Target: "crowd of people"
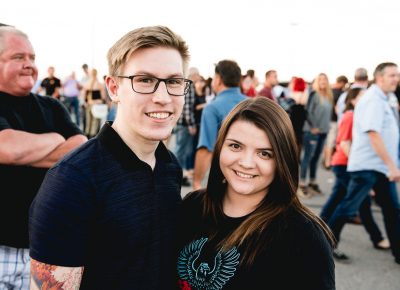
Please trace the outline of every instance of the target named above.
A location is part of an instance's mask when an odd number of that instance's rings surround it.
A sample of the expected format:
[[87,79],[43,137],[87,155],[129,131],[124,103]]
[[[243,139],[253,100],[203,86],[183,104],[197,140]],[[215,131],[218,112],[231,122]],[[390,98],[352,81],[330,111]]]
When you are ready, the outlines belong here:
[[[337,242],[339,241],[340,233],[345,223],[363,224],[375,249],[390,250],[399,264],[400,237],[399,204],[396,183],[400,178],[397,174],[399,161],[398,150],[399,145],[398,134],[394,129],[399,127],[400,82],[396,64],[388,62],[377,67],[373,75],[373,80],[369,80],[368,73],[364,67],[356,69],[353,82],[349,83],[348,79],[345,75],[338,76],[334,84],[330,84],[328,77],[325,73],[319,73],[312,82],[308,83],[301,77],[295,77],[285,86],[279,83],[276,70],[270,70],[265,73],[265,81],[263,87],[254,75],[254,71],[250,70],[233,85],[223,89],[221,94],[213,86],[211,91],[217,95],[212,98],[207,98],[194,94],[195,98],[216,99],[202,107],[205,111],[211,110],[211,114],[201,120],[200,126],[196,130],[201,134],[192,151],[188,150],[186,154],[196,157],[196,163],[180,163],[190,173],[185,176],[183,185],[192,185],[194,190],[203,187],[205,174],[210,167],[210,160],[221,121],[232,107],[224,96],[235,88],[243,94],[244,98],[265,97],[280,105],[288,114],[295,134],[298,151],[300,171],[299,186],[297,193],[300,198],[311,198],[315,195],[323,194],[317,182],[317,172],[323,168],[334,171],[335,181],[330,195],[320,214],[321,218],[332,227]],[[365,105],[366,109],[358,114],[357,135],[353,138],[353,112],[356,102],[365,92],[369,92],[375,97],[386,95],[385,103],[375,103],[371,101]],[[382,207],[387,238],[385,238],[374,219],[371,209],[372,202]],[[336,247],[332,253],[339,262],[350,262],[351,258]],[[373,175],[364,180],[359,181],[360,173]],[[361,142],[357,147],[351,146],[354,138]],[[215,107],[219,101],[224,103],[223,109]],[[180,139],[177,139],[177,149],[180,145]],[[235,98],[231,97],[229,101],[233,102]]]
[[91,68],[86,64],[82,64],[82,70],[83,76],[79,81],[76,77],[76,72],[72,71],[63,81],[55,75],[55,69],[52,65],[47,69],[48,74],[45,78],[37,80],[31,92],[44,96],[50,96],[60,101],[67,109],[70,114],[72,119],[88,138],[94,137],[99,131],[102,125],[107,121],[114,121],[116,112],[116,106],[110,98],[104,82],[105,78],[99,79],[97,68]]
[[[123,35],[107,52],[109,72],[100,82],[96,69],[82,65],[85,77],[78,81],[74,72],[62,81],[55,76],[55,67],[49,67],[47,77],[39,82],[34,49],[27,35],[14,27],[2,26],[0,30],[0,178],[4,192],[0,210],[0,289],[142,289],[335,289],[335,261],[348,262],[352,259],[337,248],[344,225],[359,216],[376,249],[391,250],[396,263],[400,265],[400,207],[396,185],[400,179],[399,158],[399,72],[396,64],[389,62],[377,65],[371,83],[364,68],[357,69],[352,83],[340,75],[332,86],[326,73],[320,73],[309,83],[297,75],[286,85],[279,83],[277,70],[268,70],[262,83],[251,68],[243,75],[239,64],[231,59],[217,62],[212,78],[205,78],[195,67],[189,68],[190,57],[188,43],[164,25],[138,28]],[[318,215],[303,204],[302,200],[322,193],[316,179],[322,155],[323,167],[334,172],[336,178],[330,197]],[[382,208],[387,240],[374,220],[370,207],[374,201]],[[181,186],[192,186],[193,191],[181,198]],[[173,133],[176,143],[172,153],[169,144]]]

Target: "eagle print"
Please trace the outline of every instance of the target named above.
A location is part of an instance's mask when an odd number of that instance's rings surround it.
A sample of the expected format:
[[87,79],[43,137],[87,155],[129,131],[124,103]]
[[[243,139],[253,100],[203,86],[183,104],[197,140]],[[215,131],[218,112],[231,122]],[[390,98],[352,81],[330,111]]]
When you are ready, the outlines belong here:
[[184,249],[179,254],[177,267],[179,279],[185,281],[194,289],[203,290],[218,290],[223,288],[223,287],[235,273],[239,260],[240,255],[235,247],[225,252],[219,251],[214,258],[214,264],[210,265],[206,262],[198,261],[201,251],[208,239],[206,237],[192,242],[184,247]]

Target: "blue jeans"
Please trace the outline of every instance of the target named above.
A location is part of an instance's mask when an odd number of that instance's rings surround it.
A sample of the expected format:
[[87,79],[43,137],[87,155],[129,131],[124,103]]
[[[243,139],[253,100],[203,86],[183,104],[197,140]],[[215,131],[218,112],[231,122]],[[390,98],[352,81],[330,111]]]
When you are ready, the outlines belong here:
[[[337,166],[332,166],[332,170],[334,173],[336,178],[333,186],[331,195],[323,207],[320,216],[327,223],[335,210],[345,196],[350,179],[350,174],[347,170],[347,166],[343,165],[339,165]],[[373,217],[371,209],[371,199],[369,195],[367,195],[364,200],[361,204],[358,210],[360,214],[360,217],[366,230],[368,233],[373,244],[376,244],[383,240],[383,237],[381,232]]]
[[178,125],[175,128],[176,141],[175,154],[178,160],[178,161],[183,169],[191,169],[193,168],[190,163],[192,163],[190,161],[193,157],[192,155],[194,154],[193,147],[193,137],[189,132],[188,126]]
[[393,255],[400,258],[400,211],[398,205],[397,191],[393,190],[392,184],[385,175],[377,171],[366,170],[364,171],[350,172],[351,177],[345,197],[339,204],[329,220],[328,224],[332,230],[338,242],[340,239],[340,234],[348,218],[356,215],[359,208],[362,203],[368,195],[371,189],[374,189],[375,193],[375,200],[382,210],[386,232],[390,242]]
[[310,171],[310,181],[314,181],[316,178],[316,173],[318,161],[322,151],[323,147],[327,134],[325,133],[317,134],[313,134],[310,132],[304,132],[303,139],[303,156],[300,167],[301,171],[300,178],[302,182],[306,181],[308,167]]
[[76,123],[79,127],[80,125],[80,113],[79,109],[80,105],[79,104],[79,100],[77,96],[73,97],[64,97],[64,104],[68,110],[71,115],[72,112],[75,116]]

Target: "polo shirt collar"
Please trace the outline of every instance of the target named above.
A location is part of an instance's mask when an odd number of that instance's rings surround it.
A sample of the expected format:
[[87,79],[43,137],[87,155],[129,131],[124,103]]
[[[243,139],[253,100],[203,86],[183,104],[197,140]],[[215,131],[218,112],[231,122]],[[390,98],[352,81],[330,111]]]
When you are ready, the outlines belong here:
[[384,93],[380,87],[375,84],[372,84],[371,87],[376,93],[379,97],[387,101],[388,100],[389,96]]
[[222,91],[222,92],[217,95],[217,97],[222,97],[226,95],[232,96],[230,95],[234,94],[240,94],[240,88],[238,87],[233,87],[226,89]]
[[[148,164],[139,159],[135,153],[124,143],[122,139],[118,134],[111,126],[113,122],[106,122],[96,137],[103,145],[109,149],[111,153],[124,167],[129,168],[143,168],[144,165],[148,166]],[[166,147],[163,142],[160,141],[155,153],[156,158],[156,162],[163,161],[167,163],[172,162],[172,158],[170,153]]]

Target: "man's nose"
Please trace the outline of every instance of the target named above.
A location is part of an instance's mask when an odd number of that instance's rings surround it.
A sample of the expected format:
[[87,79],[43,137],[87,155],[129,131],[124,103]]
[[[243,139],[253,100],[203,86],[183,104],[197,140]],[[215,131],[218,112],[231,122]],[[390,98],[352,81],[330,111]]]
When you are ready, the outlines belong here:
[[164,81],[160,81],[157,88],[153,95],[153,100],[154,102],[163,103],[167,103],[171,102],[171,97],[169,93],[168,92],[166,84]]

